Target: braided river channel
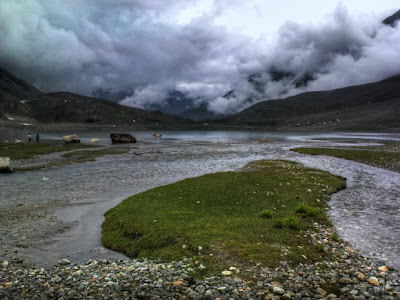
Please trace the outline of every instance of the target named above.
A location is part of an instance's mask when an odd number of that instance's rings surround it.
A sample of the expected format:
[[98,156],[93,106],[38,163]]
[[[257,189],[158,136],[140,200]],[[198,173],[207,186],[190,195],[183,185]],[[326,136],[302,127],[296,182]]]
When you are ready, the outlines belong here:
[[[279,133],[248,131],[233,132],[221,131],[165,131],[161,139],[155,139],[150,131],[129,132],[139,141],[131,145],[128,153],[98,157],[96,161],[32,171],[16,172],[12,174],[0,174],[0,211],[5,216],[12,209],[14,213],[19,210],[28,217],[0,223],[0,257],[19,256],[38,266],[50,266],[63,258],[79,262],[101,258],[119,259],[124,257],[101,246],[101,227],[105,212],[129,196],[155,187],[172,183],[187,178],[215,172],[235,170],[254,160],[267,159],[283,159],[298,162],[306,166],[324,170],[347,178],[347,188],[333,195],[329,203],[330,209],[328,214],[340,237],[362,253],[385,261],[400,270],[400,173],[346,160],[324,156],[313,156],[291,152],[291,148],[305,146],[322,147],[376,145],[384,141],[400,141],[400,134],[348,133]],[[98,137],[101,145],[112,147],[109,132],[101,131],[77,132],[83,143]],[[28,132],[20,130],[2,130],[0,134],[0,141],[25,138]],[[42,132],[42,142],[60,140],[65,132]],[[31,217],[38,208],[44,208],[43,212],[39,211],[39,217]]]

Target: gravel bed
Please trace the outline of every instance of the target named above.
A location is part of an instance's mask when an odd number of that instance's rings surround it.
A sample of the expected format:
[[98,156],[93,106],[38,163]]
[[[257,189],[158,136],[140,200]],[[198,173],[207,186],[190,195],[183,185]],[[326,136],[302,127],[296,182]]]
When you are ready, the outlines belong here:
[[190,275],[198,268],[205,267],[194,259],[188,259],[178,262],[165,263],[147,260],[91,260],[84,264],[76,264],[62,258],[52,269],[22,269],[17,262],[3,260],[0,269],[0,299],[166,299],[305,299],[400,299],[400,277],[398,271],[372,258],[360,255],[343,242],[334,240],[332,230],[315,223],[315,230],[303,233],[311,236],[315,244],[319,243],[324,245],[324,250],[331,254],[332,260],[308,264],[305,256],[304,262],[295,267],[291,267],[283,260],[279,268],[269,268],[257,263],[252,268],[242,269],[238,266],[234,266],[213,277],[196,280]]

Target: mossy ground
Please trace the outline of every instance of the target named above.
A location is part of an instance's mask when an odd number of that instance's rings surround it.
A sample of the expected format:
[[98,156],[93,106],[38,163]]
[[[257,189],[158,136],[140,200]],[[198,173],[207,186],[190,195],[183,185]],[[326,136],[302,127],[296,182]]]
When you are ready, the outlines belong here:
[[100,147],[96,145],[92,145],[77,143],[70,144],[62,143],[39,143],[33,142],[31,143],[0,143],[0,156],[5,157],[9,157],[13,160],[25,159],[40,155],[51,154],[49,153],[68,151],[80,149],[95,148]]
[[385,149],[390,147],[386,147],[375,148],[374,150],[368,149],[344,149],[340,148],[336,149],[332,148],[295,148],[290,150],[300,153],[314,155],[323,155],[336,157],[351,160],[362,163],[377,167],[383,168],[394,171],[400,172],[400,153],[396,148],[392,147],[389,149],[393,149],[396,151],[389,151]]
[[[0,156],[10,157],[13,160],[21,160],[14,169],[17,171],[31,171],[51,167],[56,167],[89,161],[93,161],[98,157],[106,155],[129,153],[130,147],[128,146],[116,146],[104,148],[99,145],[94,145],[79,143],[74,144],[56,143],[19,143],[15,144],[11,143],[0,143]],[[50,154],[57,152],[68,152],[63,154],[58,158],[46,160],[44,161],[38,158],[42,155]],[[27,159],[29,163],[25,163]]]
[[[202,274],[212,274],[231,266],[243,267],[253,265],[258,262],[268,266],[277,266],[281,260],[296,264],[304,260],[302,254],[308,258],[308,262],[321,260],[326,254],[318,250],[304,234],[305,230],[311,229],[313,222],[327,223],[327,218],[325,214],[326,204],[329,195],[345,187],[345,179],[319,170],[305,168],[298,164],[285,161],[259,161],[251,164],[242,172],[227,172],[205,175],[200,177],[187,179],[173,184],[156,188],[131,197],[106,213],[106,219],[102,226],[103,230],[102,241],[105,246],[124,253],[131,257],[143,257],[166,260],[180,260],[184,257],[193,257],[208,268]],[[278,228],[273,223],[284,218],[298,218],[299,227],[294,229],[289,226]],[[300,214],[295,210],[301,203],[318,209],[318,214],[312,217]],[[261,211],[269,209],[273,212],[271,218],[262,218]]]

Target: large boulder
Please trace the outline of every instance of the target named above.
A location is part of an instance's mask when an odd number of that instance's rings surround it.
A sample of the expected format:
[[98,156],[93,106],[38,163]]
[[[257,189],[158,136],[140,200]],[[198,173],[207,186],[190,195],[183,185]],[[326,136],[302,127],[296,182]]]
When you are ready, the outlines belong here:
[[136,143],[136,138],[129,134],[125,134],[113,133],[109,136],[111,136],[112,143]]
[[65,143],[80,143],[80,140],[77,135],[65,135],[67,136],[63,136],[63,138],[62,138]]
[[0,157],[0,173],[10,173],[14,171],[11,160],[9,157]]

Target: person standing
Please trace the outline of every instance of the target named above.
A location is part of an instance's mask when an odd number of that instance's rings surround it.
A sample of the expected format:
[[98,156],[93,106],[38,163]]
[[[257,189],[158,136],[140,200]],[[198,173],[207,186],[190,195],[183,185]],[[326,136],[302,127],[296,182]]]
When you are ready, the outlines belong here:
[[37,133],[36,138],[37,143],[39,143],[40,137],[39,133]]
[[30,144],[31,140],[32,137],[30,133],[28,135],[28,141]]

